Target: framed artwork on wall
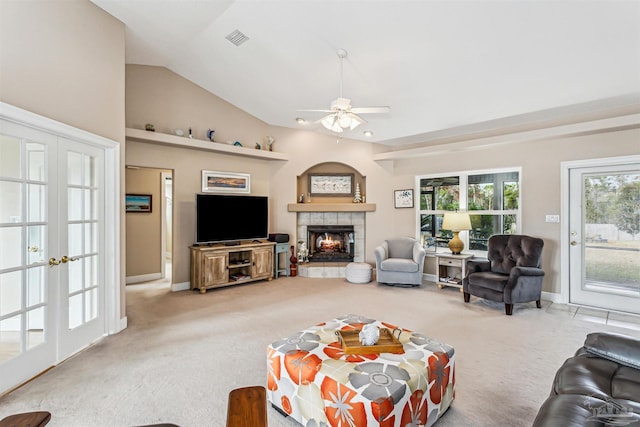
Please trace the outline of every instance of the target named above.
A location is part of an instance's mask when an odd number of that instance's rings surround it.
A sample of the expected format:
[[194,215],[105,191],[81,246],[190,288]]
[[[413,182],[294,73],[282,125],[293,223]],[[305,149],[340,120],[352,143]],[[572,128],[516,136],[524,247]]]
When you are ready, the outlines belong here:
[[126,194],[125,199],[125,211],[128,213],[148,213],[152,212],[152,195],[148,194]]
[[202,193],[250,193],[250,174],[223,172],[202,170]]
[[404,189],[402,190],[394,190],[394,208],[414,208],[413,195],[413,189]]
[[354,196],[354,173],[328,173],[326,174],[309,174],[308,178],[309,180],[309,191],[311,196]]

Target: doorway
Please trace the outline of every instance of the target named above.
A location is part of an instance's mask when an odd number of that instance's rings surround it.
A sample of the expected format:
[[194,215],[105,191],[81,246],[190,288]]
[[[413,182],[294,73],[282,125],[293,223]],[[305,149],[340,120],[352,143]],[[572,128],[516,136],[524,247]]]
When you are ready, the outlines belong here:
[[563,163],[563,174],[567,180],[567,191],[568,220],[567,235],[563,244],[568,267],[568,303],[640,315],[640,156],[627,157]]
[[131,209],[126,211],[126,284],[132,284],[146,282],[154,280],[166,282],[169,288],[172,283],[172,278],[173,206],[173,170],[165,169],[127,165],[125,174],[126,182],[126,194],[132,199],[142,196],[149,201],[149,208],[142,211]]

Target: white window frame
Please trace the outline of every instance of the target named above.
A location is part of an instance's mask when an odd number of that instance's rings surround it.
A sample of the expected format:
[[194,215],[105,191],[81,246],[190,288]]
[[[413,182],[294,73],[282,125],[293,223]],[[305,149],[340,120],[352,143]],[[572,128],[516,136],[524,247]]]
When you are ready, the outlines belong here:
[[[501,168],[448,172],[420,175],[415,177],[415,193],[418,197],[417,201],[416,216],[416,239],[420,241],[421,237],[421,215],[436,215],[443,214],[449,211],[436,209],[426,210],[421,210],[420,205],[421,189],[420,180],[434,178],[451,177],[455,176],[459,177],[459,210],[467,212],[468,204],[468,177],[473,175],[490,174],[496,174],[514,172],[518,173],[519,196],[518,197],[518,208],[514,210],[480,210],[468,211],[470,215],[516,215],[516,234],[520,234],[522,226],[522,184],[523,180],[521,167],[507,167]],[[469,231],[464,231],[459,234],[465,245],[465,252],[474,254],[475,256],[486,257],[486,251],[474,250],[469,250]],[[438,249],[437,244],[434,252],[443,251],[443,248]]]

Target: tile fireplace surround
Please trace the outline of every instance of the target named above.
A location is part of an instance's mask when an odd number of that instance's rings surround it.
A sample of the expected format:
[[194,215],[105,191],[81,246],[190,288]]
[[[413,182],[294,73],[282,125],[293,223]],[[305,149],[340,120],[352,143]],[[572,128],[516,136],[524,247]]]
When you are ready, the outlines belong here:
[[[297,245],[299,241],[304,241],[305,245],[307,244],[307,226],[312,225],[353,225],[355,238],[354,253],[354,262],[364,262],[365,236],[365,212],[297,212],[297,237],[296,241],[291,243]],[[312,262],[298,265],[298,275],[303,277],[320,278],[328,278],[345,277],[345,271],[347,263],[333,262]]]

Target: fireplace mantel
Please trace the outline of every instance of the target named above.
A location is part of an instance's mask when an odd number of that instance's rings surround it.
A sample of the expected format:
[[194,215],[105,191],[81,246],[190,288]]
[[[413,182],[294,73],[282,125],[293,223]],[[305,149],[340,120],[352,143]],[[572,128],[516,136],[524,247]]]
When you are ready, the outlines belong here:
[[376,210],[376,205],[368,203],[290,203],[288,206],[288,212],[372,212]]

